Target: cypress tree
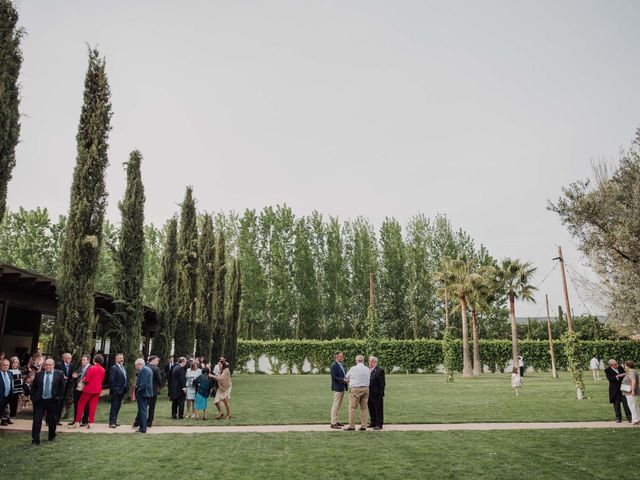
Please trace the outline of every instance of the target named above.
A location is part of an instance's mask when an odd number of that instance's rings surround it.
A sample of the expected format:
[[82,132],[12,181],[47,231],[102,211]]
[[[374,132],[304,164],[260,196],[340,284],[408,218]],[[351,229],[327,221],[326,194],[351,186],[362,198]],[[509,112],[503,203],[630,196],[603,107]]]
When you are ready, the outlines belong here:
[[134,360],[140,355],[140,345],[142,334],[143,312],[142,293],[144,277],[144,207],[145,197],[140,168],[142,157],[139,151],[135,150],[130,154],[129,161],[126,165],[127,171],[127,184],[123,201],[118,204],[121,215],[121,226],[119,234],[119,243],[116,255],[116,311],[112,317],[113,325],[112,335],[113,351],[124,353],[126,361],[129,382],[133,383],[135,376]]
[[176,326],[176,321],[175,317],[177,308],[176,304],[177,300],[176,296],[177,270],[177,227],[178,223],[175,217],[167,221],[166,230],[166,240],[165,240],[159,284],[158,297],[156,302],[158,306],[156,325],[156,330],[153,345],[153,353],[158,356],[163,361],[167,361],[170,354]]
[[213,343],[211,353],[211,360],[213,364],[222,354],[225,331],[225,277],[226,273],[225,256],[225,239],[224,234],[221,230],[218,234],[215,252],[213,310]]
[[215,237],[213,227],[213,222],[211,216],[207,214],[205,216],[199,243],[198,272],[197,286],[196,337],[196,355],[203,355],[208,359],[210,359],[213,330],[214,325],[213,308],[215,272]]
[[105,63],[96,49],[90,49],[88,69],[85,80],[84,100],[77,135],[77,157],[71,189],[70,205],[65,236],[62,247],[57,289],[59,302],[55,327],[54,352],[71,351],[77,363],[81,354],[91,351],[96,323],[94,312],[94,284],[102,241],[102,229],[107,198],[104,176],[108,161],[108,137],[111,115],[110,92],[105,69]]
[[15,149],[18,143],[20,130],[19,113],[19,90],[18,79],[22,61],[22,54],[20,48],[20,43],[23,33],[23,29],[17,26],[18,14],[11,0],[0,0],[0,223],[4,216],[6,206],[7,186],[11,178],[11,173],[15,165]]
[[242,293],[240,263],[238,258],[234,257],[230,265],[229,278],[230,285],[229,294],[226,303],[227,310],[226,315],[226,324],[223,351],[225,357],[230,366],[230,370],[233,372],[235,368],[236,360],[237,344],[241,297]]
[[307,219],[302,217],[296,223],[293,259],[293,267],[296,307],[296,338],[300,339],[307,338],[318,338],[320,332],[319,325],[319,320],[321,316],[321,310],[319,298],[318,285],[315,273],[313,259],[309,240],[310,234]]
[[193,187],[187,187],[184,200],[181,206],[181,214],[178,239],[177,295],[176,329],[174,334],[175,342],[175,354],[181,356],[187,356],[192,354],[194,350],[195,330],[195,308],[197,289],[198,239],[195,202],[193,198]]

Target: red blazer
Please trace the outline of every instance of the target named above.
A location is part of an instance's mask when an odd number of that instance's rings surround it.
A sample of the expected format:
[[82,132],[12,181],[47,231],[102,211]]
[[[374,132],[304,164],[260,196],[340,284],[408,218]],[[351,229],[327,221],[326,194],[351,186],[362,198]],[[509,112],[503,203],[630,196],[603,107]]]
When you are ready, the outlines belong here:
[[84,378],[85,387],[82,391],[83,393],[92,394],[100,394],[102,390],[103,381],[105,376],[105,370],[101,365],[94,364],[88,368]]

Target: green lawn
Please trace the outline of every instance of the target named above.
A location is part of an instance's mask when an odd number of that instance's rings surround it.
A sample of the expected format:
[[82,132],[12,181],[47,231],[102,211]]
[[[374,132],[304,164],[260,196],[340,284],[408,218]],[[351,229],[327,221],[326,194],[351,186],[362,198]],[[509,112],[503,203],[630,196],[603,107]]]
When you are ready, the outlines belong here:
[[40,447],[31,447],[29,434],[0,433],[3,449],[3,459],[0,463],[0,478],[15,479],[37,478],[56,479],[174,479],[178,478],[265,479],[331,479],[351,477],[361,479],[399,478],[478,479],[612,479],[612,465],[620,475],[635,479],[634,466],[628,463],[640,437],[640,429],[465,432],[370,432],[197,434],[153,435],[62,435],[53,443],[44,441]]
[[[572,421],[613,420],[613,412],[608,400],[608,382],[586,380],[586,391],[589,399],[581,401],[575,400],[575,391],[569,374],[564,373],[560,379],[553,380],[548,374],[539,373],[526,375],[520,398],[516,398],[510,384],[510,374],[493,374],[466,380],[458,376],[453,384],[445,384],[443,375],[387,375],[387,393],[385,401],[385,423],[442,423],[487,422]],[[238,375],[233,378],[232,408],[233,418],[228,421],[209,420],[208,423],[240,425],[261,424],[281,424],[328,423],[332,397],[328,375],[273,375]],[[170,419],[170,403],[164,393],[159,398],[156,414],[156,425],[174,425],[203,424],[194,420],[175,421]],[[136,412],[135,402],[122,405],[120,424],[132,423]],[[108,401],[102,401],[95,421],[107,423],[109,408]],[[342,408],[343,421],[347,418],[347,403]]]

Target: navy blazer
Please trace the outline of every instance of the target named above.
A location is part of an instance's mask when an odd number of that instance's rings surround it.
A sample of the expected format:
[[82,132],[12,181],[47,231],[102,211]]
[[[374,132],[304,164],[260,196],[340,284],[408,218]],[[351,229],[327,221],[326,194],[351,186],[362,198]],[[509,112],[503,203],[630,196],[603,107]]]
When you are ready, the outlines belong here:
[[385,377],[385,372],[381,367],[377,366],[370,372],[370,377],[369,392],[370,396],[384,396],[385,386],[386,386]]
[[[0,374],[0,402],[4,402],[4,401],[12,396],[13,386],[13,377],[10,371],[7,371],[6,374],[9,380],[10,387],[9,391],[9,395],[5,396],[5,385],[2,376],[2,374]],[[1,415],[5,412],[0,412],[0,416]]]
[[149,366],[145,365],[140,369],[136,382],[136,397],[149,398],[154,396],[153,381],[153,372]]
[[[121,395],[125,393],[127,389],[127,382],[122,370],[118,364],[115,364],[110,367],[109,372],[109,379],[110,391]],[[122,368],[126,368],[123,365]]]
[[335,360],[330,369],[331,377],[331,391],[341,392],[345,391],[346,387],[344,381],[345,375],[345,371],[343,367]]
[[[32,383],[30,392],[31,398],[34,403],[42,401],[42,397],[44,388],[44,379],[45,371],[43,370],[36,373]],[[62,372],[54,369],[53,371],[52,386],[52,398],[57,401],[64,396],[65,391],[64,376]]]

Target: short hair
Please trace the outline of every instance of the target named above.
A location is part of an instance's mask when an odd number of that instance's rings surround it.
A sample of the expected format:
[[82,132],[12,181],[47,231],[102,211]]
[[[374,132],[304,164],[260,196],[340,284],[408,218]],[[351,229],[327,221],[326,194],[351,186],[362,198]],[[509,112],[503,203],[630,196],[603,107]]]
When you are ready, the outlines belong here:
[[154,360],[159,359],[159,357],[155,355],[152,355],[148,357],[148,362],[150,362]]
[[186,362],[188,360],[184,357],[179,357],[177,364],[178,363]]
[[202,374],[206,375],[210,373],[210,369],[208,367],[204,367],[202,370]]
[[356,363],[363,363],[364,361],[364,356],[362,355],[357,355],[356,358]]
[[[50,358],[45,359],[44,363],[42,364],[45,364],[50,361],[52,364],[56,364],[55,363],[53,359],[53,358],[48,357]],[[5,360],[2,361],[7,361],[7,362],[9,361],[5,359]]]
[[136,365],[145,365],[145,361],[143,357],[136,359],[135,364]]
[[116,358],[118,356],[123,356],[124,358],[124,354],[121,352],[119,352],[115,354]]
[[10,364],[11,364],[16,361],[20,364],[20,359],[16,356],[14,356],[10,358]]
[[62,358],[66,357],[64,356],[72,357],[72,354],[68,352],[66,352],[62,354]]
[[10,363],[9,359],[5,358],[3,358],[0,360],[0,364],[2,364],[6,362],[9,366],[10,364]]
[[612,358],[608,360],[608,364],[611,365],[615,364],[618,362],[614,359]]
[[635,367],[635,363],[633,361],[629,360],[625,361],[625,366],[626,366],[631,369],[634,369]]
[[340,355],[344,353],[341,351],[335,351],[334,353],[334,357],[338,357],[336,356]]
[[104,357],[100,354],[96,354],[93,359],[93,362],[99,365],[103,365],[104,361]]
[[90,360],[90,356],[86,354],[85,354],[81,356],[81,360],[82,358],[86,358],[89,362]]
[[377,363],[378,361],[377,357],[373,356],[370,356],[369,359],[369,361],[373,360],[374,361]]

